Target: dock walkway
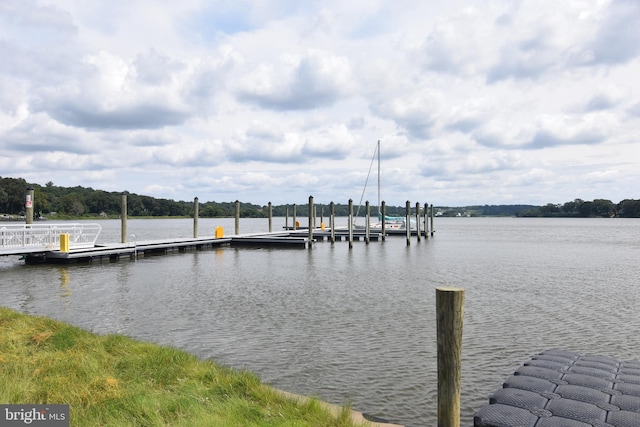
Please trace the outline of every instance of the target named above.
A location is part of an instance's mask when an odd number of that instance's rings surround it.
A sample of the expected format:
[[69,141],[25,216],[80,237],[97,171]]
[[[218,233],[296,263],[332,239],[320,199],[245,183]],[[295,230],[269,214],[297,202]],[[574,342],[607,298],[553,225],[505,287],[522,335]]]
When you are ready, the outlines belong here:
[[122,243],[99,244],[89,247],[72,248],[68,251],[54,250],[33,250],[23,251],[17,250],[12,254],[23,255],[28,263],[57,262],[61,263],[72,262],[84,262],[102,258],[107,258],[114,260],[124,256],[133,257],[165,253],[175,251],[199,250],[224,246],[285,247],[294,247],[305,248],[310,241],[306,237],[291,235],[287,233],[258,233],[252,234],[237,235],[219,238],[208,237],[192,238],[173,238]]
[[[172,238],[154,240],[101,244],[96,243],[101,227],[97,224],[48,224],[46,225],[16,225],[1,227],[0,232],[0,255],[16,255],[24,257],[27,263],[53,263],[86,262],[95,259],[107,258],[115,260],[125,256],[133,258],[140,256],[177,251],[197,250],[225,246],[280,247],[307,248],[314,242],[331,240],[340,241],[380,241],[385,239],[380,230],[350,229],[346,227],[334,228],[315,228],[310,231],[307,227],[296,229],[285,227],[283,231],[255,233],[213,237]],[[387,234],[401,234],[396,230],[387,230]],[[66,246],[62,238],[66,234]],[[401,233],[406,234],[406,230]]]

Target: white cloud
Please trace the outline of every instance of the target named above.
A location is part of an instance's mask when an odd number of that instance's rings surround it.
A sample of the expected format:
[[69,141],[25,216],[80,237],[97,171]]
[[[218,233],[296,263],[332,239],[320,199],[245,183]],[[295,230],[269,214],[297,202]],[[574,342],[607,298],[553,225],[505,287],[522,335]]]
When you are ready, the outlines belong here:
[[376,140],[382,140],[382,166],[387,203],[398,204],[421,197],[427,188],[432,202],[446,204],[564,201],[601,191],[601,198],[635,197],[640,178],[635,160],[640,154],[637,136],[640,132],[640,3],[631,0],[514,2],[506,0],[434,2],[339,2],[305,3],[276,0],[262,2],[185,0],[180,2],[124,1],[25,0],[0,3],[0,165],[4,176],[24,177],[42,184],[82,185],[190,200],[195,192],[203,200],[239,199],[254,202],[299,203],[315,192],[318,199],[341,201],[359,198]]
[[260,64],[255,71],[244,77],[244,82],[240,87],[238,95],[240,100],[252,103],[265,108],[280,110],[307,110],[330,106],[349,94],[350,90],[351,73],[349,62],[346,57],[340,57],[326,52],[311,50],[302,57],[287,56],[282,58],[279,64]]

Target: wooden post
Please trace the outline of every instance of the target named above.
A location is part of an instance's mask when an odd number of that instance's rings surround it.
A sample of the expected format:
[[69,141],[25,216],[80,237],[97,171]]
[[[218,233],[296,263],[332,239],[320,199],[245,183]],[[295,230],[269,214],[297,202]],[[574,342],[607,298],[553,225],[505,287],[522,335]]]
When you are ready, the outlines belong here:
[[272,230],[272,203],[270,202],[268,202],[268,230],[271,234]]
[[32,224],[34,219],[34,189],[30,185],[27,189],[25,200],[25,216],[26,224]]
[[331,243],[335,243],[335,206],[333,201],[331,201],[329,206],[330,210],[330,219],[331,239]]
[[429,214],[428,203],[425,203],[424,208],[424,226],[425,230],[424,232],[425,238],[428,238],[429,231],[428,216]]
[[127,243],[127,193],[126,191],[121,194],[121,243]]
[[420,218],[420,207],[421,207],[419,202],[416,202],[416,211],[415,215],[416,219],[417,235],[417,241],[420,242],[421,240],[421,235]]
[[289,207],[287,204],[285,214],[285,230],[289,231],[288,221],[289,217]]
[[194,204],[193,233],[193,237],[196,238],[198,237],[198,224],[199,210],[199,206],[198,197],[194,197]]
[[411,210],[410,201],[408,200],[407,199],[406,204],[405,222],[406,234],[406,243],[408,247],[410,245],[411,227],[410,221],[411,219]]
[[434,208],[432,203],[430,206],[430,211],[431,229],[431,235],[432,237],[435,231],[434,226]]
[[309,207],[308,220],[308,232],[309,246],[311,249],[313,238],[313,228],[315,224],[312,223],[315,221],[313,198],[313,196],[309,196],[308,209]]
[[240,226],[239,222],[240,218],[240,203],[237,199],[235,202],[235,235],[239,235],[240,231]]
[[370,244],[370,206],[369,201],[366,201],[365,204],[366,219],[365,230],[365,240],[366,244]]
[[438,427],[460,427],[460,400],[462,337],[464,302],[464,289],[447,287],[438,287],[436,291],[437,337],[438,394]]
[[349,220],[348,227],[348,231],[349,249],[353,249],[353,200],[349,198],[348,205],[348,222]]
[[386,202],[382,200],[381,205],[381,212],[382,230],[382,234],[383,240],[386,239]]
[[297,222],[296,208],[296,204],[293,204],[293,212],[292,216],[293,222],[293,229],[294,231],[297,230],[297,226],[296,222]]
[[317,210],[315,204],[313,207],[313,228],[317,228]]

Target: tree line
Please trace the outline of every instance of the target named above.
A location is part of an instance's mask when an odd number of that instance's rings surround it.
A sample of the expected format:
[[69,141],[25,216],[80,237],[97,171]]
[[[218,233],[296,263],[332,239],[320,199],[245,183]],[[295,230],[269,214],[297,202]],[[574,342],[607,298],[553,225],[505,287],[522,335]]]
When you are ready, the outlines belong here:
[[[118,217],[121,212],[121,192],[109,192],[88,187],[59,187],[48,181],[44,186],[34,183],[29,183],[21,178],[0,178],[0,213],[12,215],[24,215],[26,191],[28,187],[34,188],[34,217],[41,217]],[[640,200],[626,199],[618,203],[605,199],[597,199],[590,201],[576,199],[562,204],[549,203],[543,206],[521,205],[499,205],[469,206],[462,208],[438,207],[438,211],[445,216],[455,216],[459,213],[472,216],[560,217],[640,217]],[[127,213],[131,216],[160,216],[193,217],[194,205],[192,201],[177,201],[136,194],[127,192]],[[235,201],[223,202],[208,201],[199,203],[199,217],[233,217],[235,213]],[[240,202],[241,217],[268,217],[268,211],[266,206]],[[292,205],[273,205],[272,210],[274,216],[293,215]],[[387,215],[405,215],[406,206],[386,206]],[[307,200],[296,206],[296,214],[301,217],[309,215]],[[335,204],[335,215],[340,216],[348,216],[348,204]],[[328,205],[316,205],[317,214],[329,215]],[[377,206],[371,206],[371,216],[377,216]],[[360,208],[360,216],[365,216],[364,208]]]
[[561,204],[549,204],[518,213],[517,216],[528,217],[579,217],[583,218],[596,217],[610,218],[613,217],[636,218],[640,217],[640,200],[628,199],[623,200],[616,204],[610,200],[604,199],[596,199],[592,201],[585,201],[581,199],[577,199]]
[[[51,217],[63,218],[68,217],[116,217],[120,215],[122,192],[109,192],[88,187],[59,187],[48,181],[44,186],[34,183],[29,183],[21,178],[0,178],[0,213],[12,215],[24,215],[27,188],[31,187],[34,191],[34,218]],[[192,217],[194,213],[194,203],[153,197],[127,192],[127,216],[159,216]],[[199,217],[235,217],[235,201],[225,202],[199,201]],[[268,217],[268,207],[249,203],[240,202],[240,212],[242,217]],[[292,205],[273,205],[272,210],[273,216],[284,216],[293,214]],[[335,204],[334,211],[336,216],[348,216],[348,204]],[[386,206],[387,215],[404,215],[406,207]],[[308,215],[308,200],[296,206],[296,215],[302,217]],[[328,205],[316,205],[317,216],[324,212],[325,217],[329,215]],[[377,215],[377,207],[371,207],[371,215]],[[360,216],[364,216],[365,211],[361,210]]]

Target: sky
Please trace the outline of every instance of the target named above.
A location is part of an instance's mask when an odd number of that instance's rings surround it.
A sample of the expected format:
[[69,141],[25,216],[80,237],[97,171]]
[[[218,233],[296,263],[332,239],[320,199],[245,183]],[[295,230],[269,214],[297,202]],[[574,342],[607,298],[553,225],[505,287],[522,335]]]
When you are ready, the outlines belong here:
[[0,176],[26,179],[29,183],[78,186],[178,200],[239,201],[261,205],[306,203],[311,195],[316,203],[378,202],[376,143],[380,141],[380,195],[388,205],[403,206],[407,201],[447,206],[562,203],[576,199],[640,200],[640,1],[632,0],[485,0],[481,1],[349,0],[300,1],[296,0],[0,0]]

